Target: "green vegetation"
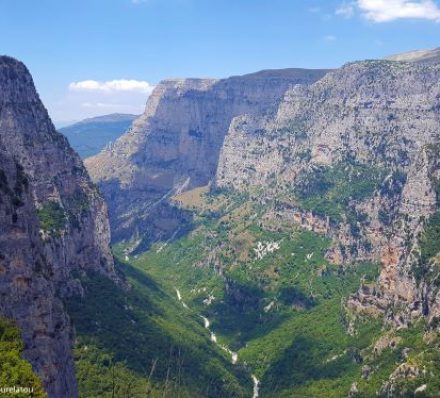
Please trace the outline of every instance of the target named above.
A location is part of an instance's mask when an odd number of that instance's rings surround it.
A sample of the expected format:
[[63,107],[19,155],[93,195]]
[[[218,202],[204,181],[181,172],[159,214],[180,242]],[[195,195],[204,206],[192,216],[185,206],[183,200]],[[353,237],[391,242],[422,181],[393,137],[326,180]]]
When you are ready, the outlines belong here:
[[9,189],[7,176],[4,170],[0,169],[0,189],[3,193],[7,193]]
[[414,277],[419,281],[424,280],[430,283],[434,282],[438,284],[440,282],[439,277],[439,266],[438,262],[434,261],[434,257],[440,253],[440,212],[436,212],[428,220],[422,236],[420,240],[420,256],[418,264],[413,269]]
[[89,199],[86,193],[81,190],[76,190],[68,199],[67,197],[66,207],[68,210],[67,217],[72,228],[81,229],[81,219],[87,216],[90,208],[90,204]]
[[[329,346],[324,352],[320,346],[316,353],[319,358],[325,353],[354,346],[357,339],[347,338],[342,319],[341,299],[358,288],[360,276],[374,280],[377,268],[368,264],[347,270],[329,264],[323,257],[329,243],[327,239],[313,233],[299,230],[274,232],[264,229],[255,222],[259,214],[258,206],[249,208],[244,198],[226,198],[223,192],[217,196],[209,196],[210,204],[217,209],[217,219],[202,217],[199,229],[192,234],[167,246],[156,245],[133,263],[162,285],[172,297],[175,286],[179,289],[186,303],[193,309],[209,318],[221,344],[227,344],[239,354],[240,361],[247,362],[267,386],[267,391],[274,390],[270,379],[279,380],[275,376],[279,370],[274,362],[280,361],[286,348],[303,334],[308,334],[308,329],[312,326],[318,336],[325,336],[331,328],[337,331],[327,339]],[[254,250],[259,242],[279,242],[279,249],[258,260]],[[202,302],[211,294],[216,299],[208,306]],[[223,277],[216,272],[216,266],[223,268]],[[330,314],[329,323],[322,322]],[[122,247],[115,251],[122,256]],[[358,344],[367,345],[366,338]],[[251,212],[258,215],[252,220]]]
[[430,259],[431,259],[440,252],[440,212],[437,212],[430,217],[425,229],[421,243],[421,259],[422,263],[428,263]]
[[436,194],[437,206],[439,206],[440,208],[440,179],[433,178],[432,181]]
[[407,174],[399,170],[395,170],[382,184],[380,188],[380,193],[382,197],[392,198],[396,196],[400,195],[407,180]]
[[[250,380],[242,367],[234,368],[225,353],[210,343],[209,338],[200,320],[195,313],[184,309],[175,297],[175,292],[166,292],[142,270],[125,263],[119,267],[130,286],[124,289],[116,287],[113,282],[100,275],[92,274],[81,277],[87,293],[86,300],[77,297],[69,300],[66,304],[75,324],[78,339],[75,353],[77,364],[77,374],[81,397],[155,397],[170,398],[178,396],[183,397],[245,397],[245,391],[250,389]],[[150,395],[145,395],[148,389]]]
[[16,196],[21,197],[24,191],[27,191],[29,186],[29,181],[24,171],[24,169],[22,165],[18,163],[16,163],[16,181],[14,187],[14,192]]
[[42,398],[46,397],[40,380],[33,372],[31,365],[27,361],[22,358],[21,353],[23,349],[23,345],[18,327],[8,320],[0,317],[0,388],[15,387],[13,386],[27,388],[33,391],[31,394],[23,393],[16,394],[12,393],[1,393],[0,395],[6,397],[25,397]]
[[300,176],[299,181],[295,188],[295,194],[301,207],[322,216],[329,216],[331,220],[337,222],[342,221],[342,217],[355,219],[358,217],[350,207],[351,201],[359,201],[370,197],[379,186],[384,177],[384,171],[380,169],[364,165],[346,162],[342,162],[332,167],[316,167],[308,171],[303,172]]
[[58,202],[49,201],[43,205],[41,209],[39,209],[37,213],[40,221],[40,226],[43,231],[57,235],[58,235],[65,229],[67,218],[63,208],[62,208]]
[[286,125],[273,131],[272,134],[277,135],[283,135],[288,134],[293,136],[299,140],[304,140],[308,138],[307,131],[306,122],[300,118],[296,118],[286,123]]
[[[361,283],[372,284],[378,276],[377,264],[362,263],[344,267],[330,263],[325,256],[331,242],[328,238],[269,218],[275,203],[261,204],[257,192],[245,195],[223,190],[212,192],[202,191],[178,199],[194,211],[195,229],[179,240],[157,243],[138,257],[126,257],[128,245],[116,245],[114,252],[120,263],[119,268],[132,286],[130,290],[112,289],[112,282],[91,274],[84,281],[87,290],[86,301],[74,300],[68,304],[79,334],[76,354],[81,396],[88,397],[128,396],[139,397],[148,389],[151,397],[198,397],[251,396],[251,372],[261,380],[260,397],[344,398],[355,382],[361,398],[386,397],[390,375],[402,364],[406,363],[431,370],[414,378],[396,378],[392,387],[404,397],[412,397],[416,388],[427,383],[426,397],[437,397],[439,372],[438,359],[439,337],[423,338],[430,330],[421,323],[397,332],[384,326],[382,321],[354,311],[348,303],[350,295],[357,291]],[[317,171],[318,176],[307,183],[308,196],[325,197],[328,204],[349,217],[351,198],[367,198],[379,185],[383,174],[362,169],[360,176],[350,168],[346,172],[358,187],[353,192],[342,177],[342,169]],[[238,363],[232,366],[228,354],[211,341],[200,315],[207,317],[220,345],[226,345],[238,354]],[[437,242],[436,231],[434,227],[428,233]],[[177,288],[187,307],[178,301]],[[427,245],[426,253],[436,252]],[[392,337],[394,342],[379,343]]]
[[[430,164],[436,164],[436,160],[437,160],[440,149],[440,144],[436,143],[438,144],[430,144],[425,147],[428,157]],[[434,173],[430,175],[431,182],[433,187],[436,194],[437,202],[437,206],[440,207],[440,176],[439,176]]]
[[[378,269],[374,264],[359,264],[345,269],[331,264],[323,257],[330,243],[327,239],[314,233],[292,228],[272,230],[265,227],[259,221],[268,209],[239,197],[233,199],[222,191],[219,196],[209,195],[209,202],[216,210],[216,218],[202,217],[198,228],[191,235],[165,246],[159,244],[133,262],[172,294],[174,287],[179,288],[187,305],[209,318],[219,341],[238,352],[239,363],[246,362],[261,381],[261,397],[290,397],[337,398],[347,395],[353,383],[357,383],[360,397],[373,397],[381,393],[383,386],[400,363],[406,361],[401,351],[407,346],[412,347],[414,356],[424,356],[420,362],[434,370],[432,375],[439,375],[435,362],[436,343],[424,343],[419,327],[408,328],[407,335],[418,336],[418,345],[404,336],[397,347],[387,348],[379,355],[374,352],[374,344],[387,330],[382,328],[382,321],[351,313],[345,303],[348,296],[359,288],[361,278],[365,283],[372,283],[377,279]],[[359,198],[359,193],[348,193],[330,179],[331,186],[325,188],[326,193],[332,191],[341,206],[351,197]],[[254,251],[259,242],[279,242],[279,249],[258,259]],[[423,382],[419,379],[409,381],[399,380],[395,387],[413,393]],[[382,179],[376,176],[373,183],[362,183],[362,199],[373,192]],[[427,396],[435,397],[435,376],[430,376]],[[348,334],[349,318],[354,322],[355,335]],[[216,299],[209,305],[202,303],[210,294]],[[367,378],[362,377],[364,366],[372,368]]]

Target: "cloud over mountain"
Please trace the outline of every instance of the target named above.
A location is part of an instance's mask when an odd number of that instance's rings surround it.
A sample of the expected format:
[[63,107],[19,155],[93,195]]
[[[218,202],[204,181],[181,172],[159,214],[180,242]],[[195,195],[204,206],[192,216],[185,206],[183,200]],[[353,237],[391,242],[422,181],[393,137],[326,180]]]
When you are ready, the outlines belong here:
[[131,80],[123,79],[118,80],[114,80],[101,82],[102,81],[91,80],[87,80],[69,83],[69,90],[74,91],[101,91],[105,92],[124,91],[141,92],[150,94],[154,88],[151,84],[146,81]]

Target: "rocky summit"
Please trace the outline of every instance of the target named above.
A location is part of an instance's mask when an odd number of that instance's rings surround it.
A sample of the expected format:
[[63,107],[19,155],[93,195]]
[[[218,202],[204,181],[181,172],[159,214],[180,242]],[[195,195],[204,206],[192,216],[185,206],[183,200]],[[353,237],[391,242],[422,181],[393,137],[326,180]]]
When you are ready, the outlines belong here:
[[23,64],[12,58],[1,56],[0,61],[0,277],[0,315],[13,320],[21,330],[24,347],[23,355],[32,365],[34,370],[41,378],[49,397],[77,397],[77,390],[72,351],[74,341],[72,326],[62,300],[73,294],[82,294],[82,288],[75,274],[86,270],[94,270],[116,280],[112,255],[109,248],[110,234],[106,205],[91,181],[77,154],[70,148],[65,137],[56,131],[36,91],[30,74]]
[[440,61],[440,48],[429,50],[417,50],[399,54],[397,54],[387,57],[386,59],[394,61],[412,62],[416,63],[429,64],[438,64]]

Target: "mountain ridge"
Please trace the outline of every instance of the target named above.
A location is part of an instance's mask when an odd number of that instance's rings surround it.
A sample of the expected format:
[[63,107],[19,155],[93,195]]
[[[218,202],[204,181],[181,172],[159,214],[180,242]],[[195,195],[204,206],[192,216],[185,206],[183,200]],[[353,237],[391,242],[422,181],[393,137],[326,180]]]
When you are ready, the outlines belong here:
[[440,48],[434,48],[436,49],[418,50],[410,51],[403,53],[396,54],[386,57],[385,59],[393,61],[404,62],[411,62],[429,64],[435,64],[440,62]]
[[[375,205],[357,203],[358,209],[374,218],[367,222],[365,236],[374,236],[376,230],[387,228],[376,218],[380,212],[390,212],[390,224],[394,229],[395,242],[411,240],[415,246],[419,237],[399,237],[399,231],[394,224],[398,222],[400,212],[412,217],[410,230],[422,232],[425,220],[435,213],[438,205],[433,182],[439,173],[438,166],[432,158],[427,162],[426,147],[439,143],[438,128],[439,120],[435,106],[439,93],[438,77],[440,69],[436,66],[402,64],[389,61],[364,61],[349,64],[336,71],[328,73],[323,79],[308,87],[293,88],[286,95],[274,120],[268,122],[263,118],[256,120],[250,117],[239,118],[232,124],[226,140],[217,175],[217,185],[231,187],[242,191],[254,186],[262,188],[263,184],[270,186],[274,174],[279,183],[267,192],[283,191],[285,184],[294,184],[301,174],[301,169],[312,169],[316,167],[332,167],[348,159],[352,162],[388,169],[389,175],[400,172],[408,176],[400,195],[391,200],[378,196]],[[357,247],[361,259],[376,260],[383,256],[385,267],[379,281],[385,289],[386,283],[390,302],[406,298],[408,307],[422,299],[415,280],[411,280],[411,266],[408,262],[417,262],[404,247],[387,239],[382,231],[382,243],[377,239],[371,242],[375,249],[382,246],[384,253],[374,255],[374,250]],[[334,242],[336,249],[331,255],[334,261],[350,261],[354,259],[347,248],[344,255],[339,246],[341,240],[356,247],[355,239],[341,231]],[[404,258],[387,260],[386,250],[399,250]],[[439,315],[436,308],[435,287],[429,300],[434,309],[429,317],[434,318]],[[405,269],[408,279],[402,278],[400,287],[395,267]],[[257,147],[266,149],[252,156],[252,150],[257,151]],[[419,105],[421,96],[427,96],[422,102],[424,106]],[[422,315],[422,307],[418,306],[418,315]],[[300,159],[306,151],[308,157]],[[372,257],[363,257],[369,252]],[[399,248],[389,249],[397,244]]]
[[[175,231],[174,223],[165,221],[179,216],[188,220],[188,214],[179,212],[170,205],[160,206],[161,198],[170,196],[174,193],[194,186],[207,184],[214,176],[223,137],[231,120],[235,115],[248,112],[264,114],[273,112],[277,103],[290,85],[314,81],[323,76],[328,70],[317,70],[307,71],[294,69],[287,72],[282,71],[280,76],[272,71],[226,79],[189,79],[165,80],[157,86],[148,100],[145,113],[133,122],[131,128],[110,147],[96,156],[87,159],[85,163],[93,179],[98,182],[105,195],[110,196],[112,192],[118,191],[120,195],[116,201],[110,201],[110,213],[116,239],[142,234],[151,226],[148,233],[150,242],[160,236],[171,236]],[[141,209],[150,206],[163,215],[163,223],[146,221],[148,214]],[[123,209],[127,201],[140,203],[132,208],[138,215],[129,215]],[[126,190],[133,185],[136,196]],[[151,169],[150,178],[143,166]]]

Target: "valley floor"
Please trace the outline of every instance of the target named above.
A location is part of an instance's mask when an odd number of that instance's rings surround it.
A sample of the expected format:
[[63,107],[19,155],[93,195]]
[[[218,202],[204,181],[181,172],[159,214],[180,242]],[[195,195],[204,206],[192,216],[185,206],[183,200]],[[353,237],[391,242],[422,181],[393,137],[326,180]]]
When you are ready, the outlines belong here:
[[120,271],[131,287],[127,289],[112,287],[112,283],[97,275],[83,277],[88,300],[71,300],[69,306],[78,334],[76,353],[78,377],[82,397],[270,397],[326,398],[390,396],[397,397],[440,397],[440,367],[439,336],[425,329],[422,321],[407,329],[395,330],[387,328],[380,319],[352,312],[346,307],[346,299],[363,283],[373,282],[377,276],[377,265],[365,263],[344,267],[333,265],[324,256],[329,243],[326,237],[297,228],[272,228],[261,221],[268,208],[254,203],[242,195],[204,195],[204,200],[196,204],[197,227],[185,237],[172,242],[155,244],[146,252],[137,254],[129,244],[118,244],[114,249]]

